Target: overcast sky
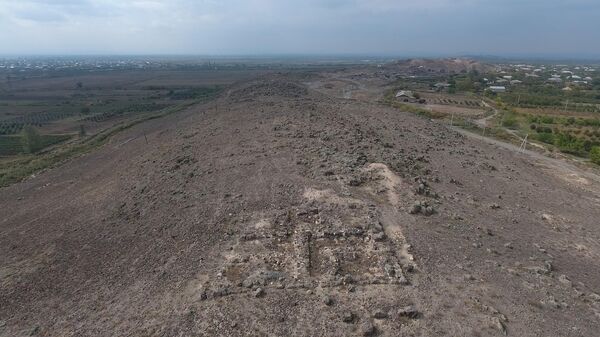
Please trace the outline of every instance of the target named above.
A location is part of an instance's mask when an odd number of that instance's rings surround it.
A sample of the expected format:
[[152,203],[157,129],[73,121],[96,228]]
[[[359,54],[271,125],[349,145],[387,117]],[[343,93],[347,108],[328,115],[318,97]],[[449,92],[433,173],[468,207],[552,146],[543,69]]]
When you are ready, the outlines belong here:
[[194,54],[211,55],[314,54],[422,55],[426,56],[471,54],[509,56],[522,55],[600,57],[600,0],[293,0],[0,0],[0,54]]

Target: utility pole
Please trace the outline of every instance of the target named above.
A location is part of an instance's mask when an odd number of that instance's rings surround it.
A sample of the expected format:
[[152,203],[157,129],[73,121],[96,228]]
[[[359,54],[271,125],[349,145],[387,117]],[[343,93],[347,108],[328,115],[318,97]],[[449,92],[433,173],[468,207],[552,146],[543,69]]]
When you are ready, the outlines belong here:
[[526,148],[528,137],[528,133],[523,140],[519,149],[519,152],[523,153]]

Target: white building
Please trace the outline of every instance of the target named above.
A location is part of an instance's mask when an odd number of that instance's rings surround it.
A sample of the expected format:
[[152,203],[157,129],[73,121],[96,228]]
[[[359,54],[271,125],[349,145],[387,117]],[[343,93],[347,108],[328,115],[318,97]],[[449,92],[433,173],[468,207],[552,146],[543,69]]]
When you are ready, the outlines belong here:
[[506,92],[506,87],[504,86],[490,86],[488,89],[493,92],[497,93],[501,93]]

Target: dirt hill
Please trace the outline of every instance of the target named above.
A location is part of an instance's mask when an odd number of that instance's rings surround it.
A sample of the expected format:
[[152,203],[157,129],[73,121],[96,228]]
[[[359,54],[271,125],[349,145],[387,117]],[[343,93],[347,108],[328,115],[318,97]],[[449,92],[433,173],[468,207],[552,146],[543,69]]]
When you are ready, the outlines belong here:
[[0,191],[0,336],[504,336],[595,336],[600,328],[600,241],[598,184],[572,171],[555,171],[528,156],[463,136],[446,126],[378,104],[331,97],[309,89],[291,76],[277,75],[240,83],[226,90],[216,103],[200,105],[166,118],[148,121],[118,135],[99,150]]

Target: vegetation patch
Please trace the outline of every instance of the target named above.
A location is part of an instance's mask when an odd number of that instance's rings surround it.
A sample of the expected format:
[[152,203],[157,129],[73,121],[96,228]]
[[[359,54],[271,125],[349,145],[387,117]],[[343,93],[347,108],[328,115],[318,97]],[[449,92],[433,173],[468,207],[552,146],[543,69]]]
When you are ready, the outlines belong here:
[[0,161],[0,188],[18,182],[31,175],[42,170],[58,165],[73,157],[87,153],[104,144],[114,135],[122,131],[130,128],[142,122],[163,117],[170,114],[180,111],[190,106],[212,98],[216,96],[218,92],[214,92],[213,96],[209,96],[202,100],[197,100],[180,104],[166,108],[157,113],[149,115],[116,125],[93,136],[85,139],[79,142],[59,147],[47,153],[33,154],[23,155],[11,160]]

